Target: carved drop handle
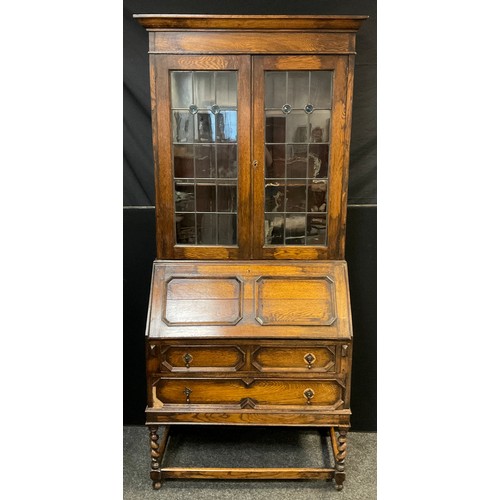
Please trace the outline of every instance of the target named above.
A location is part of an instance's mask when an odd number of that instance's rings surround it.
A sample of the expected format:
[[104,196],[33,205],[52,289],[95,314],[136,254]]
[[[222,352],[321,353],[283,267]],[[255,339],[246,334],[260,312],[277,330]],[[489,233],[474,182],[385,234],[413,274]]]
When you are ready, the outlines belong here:
[[314,391],[310,388],[309,388],[304,391],[304,396],[307,400],[307,404],[311,404],[311,400],[314,396],[315,395]]
[[307,364],[308,369],[310,369],[312,368],[312,364],[316,361],[316,357],[311,353],[309,353],[304,356],[304,360]]
[[183,359],[185,363],[186,368],[190,368],[190,364],[193,359],[193,358],[189,353],[185,353],[187,354],[184,354]]
[[192,392],[192,390],[186,387],[183,392],[185,394],[186,398],[186,403],[190,404],[190,395]]

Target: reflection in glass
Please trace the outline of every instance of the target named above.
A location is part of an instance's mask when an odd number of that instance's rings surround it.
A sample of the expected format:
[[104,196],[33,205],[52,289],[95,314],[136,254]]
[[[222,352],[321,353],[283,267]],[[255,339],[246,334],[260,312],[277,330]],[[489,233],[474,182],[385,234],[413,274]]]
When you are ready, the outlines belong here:
[[265,190],[265,212],[283,212],[285,208],[285,187],[284,183],[273,181],[266,181]]
[[286,244],[291,245],[305,245],[305,230],[306,218],[305,214],[287,214],[285,221],[285,240]]
[[326,181],[319,181],[311,180],[308,186],[308,212],[326,212],[326,203],[327,185]]
[[195,244],[196,240],[195,223],[195,214],[181,214],[177,213],[175,217],[176,223],[176,240],[178,244]]
[[287,115],[286,122],[286,142],[291,143],[304,143],[308,142],[308,117],[306,113],[302,110],[303,111],[293,111]]
[[217,162],[218,178],[237,178],[237,145],[217,145]]
[[234,214],[218,214],[218,245],[235,245],[237,236],[237,216]]
[[324,109],[330,109],[332,104],[332,71],[311,71],[311,78],[309,96],[309,101],[314,104],[315,108]]
[[175,182],[175,208],[177,212],[194,212],[195,205],[194,190],[194,184],[190,183],[189,184],[182,182]]
[[285,177],[285,144],[280,144],[278,145],[267,145],[265,155],[265,176],[268,178],[281,178]]
[[265,73],[265,205],[265,245],[326,245],[327,225],[328,184],[330,145],[330,126],[333,91],[333,71],[273,71]]
[[226,111],[220,111],[216,116],[216,142],[236,142],[237,136],[237,112],[232,110],[228,110]]
[[208,184],[196,183],[196,212],[216,212],[216,188],[215,184]]
[[200,213],[196,214],[197,220],[197,243],[203,245],[217,245],[217,225],[216,227],[217,215],[215,214]]
[[216,91],[216,101],[219,106],[224,107],[237,107],[237,87],[236,72],[215,72],[216,81],[215,79]]
[[173,160],[175,217],[176,221],[176,240],[178,244],[189,245],[237,245],[238,163],[237,134],[237,71],[172,71],[171,76]]
[[210,143],[215,142],[215,116],[211,112],[207,111],[199,111],[195,117],[195,142]]
[[289,181],[287,185],[286,194],[286,212],[305,212],[306,208],[306,190],[305,181]]
[[306,245],[326,245],[326,215],[308,215],[307,218],[306,241]]
[[195,172],[196,178],[212,178],[216,177],[216,160],[215,145],[194,145],[195,168]]
[[194,119],[192,114],[188,111],[174,111],[173,114],[172,126],[173,132],[173,143],[192,143],[194,138]]
[[172,108],[188,108],[192,103],[192,73],[179,71],[177,72],[173,72],[172,77]]
[[287,166],[286,174],[288,178],[307,178],[307,151],[308,147],[307,144],[299,144],[297,145],[288,145],[287,149],[286,168]]
[[320,110],[316,110],[309,116],[311,133],[310,142],[313,143],[324,143],[329,142],[330,114],[331,115],[330,111],[325,110],[321,111]]
[[308,156],[309,160],[308,178],[326,178],[328,175],[329,145],[327,144],[310,144],[309,147],[309,152]]
[[230,183],[219,184],[217,188],[217,212],[236,212],[237,208],[237,186],[235,182],[228,184]]
[[290,71],[288,74],[288,84],[287,101],[294,109],[303,108],[309,101],[309,72],[305,71]]
[[194,166],[193,145],[173,145],[174,167],[174,178],[194,178]]
[[200,108],[208,108],[215,103],[215,73],[213,72],[193,71],[194,96],[193,103],[197,105]]
[[280,111],[266,111],[266,143],[285,143],[285,134],[286,116]]
[[284,245],[284,215],[265,214],[265,245]]
[[283,93],[286,88],[286,72],[281,71],[277,72],[266,72],[265,95],[265,108],[281,108],[284,103],[283,100]]

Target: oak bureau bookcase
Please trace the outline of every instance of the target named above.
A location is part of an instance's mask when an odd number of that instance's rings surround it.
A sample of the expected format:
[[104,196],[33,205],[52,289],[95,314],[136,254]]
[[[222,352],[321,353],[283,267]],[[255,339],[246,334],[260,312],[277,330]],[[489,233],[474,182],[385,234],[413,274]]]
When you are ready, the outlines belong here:
[[[157,259],[154,263],[146,333],[147,393],[146,423],[150,429],[151,478],[156,489],[168,478],[334,479],[337,489],[343,488],[347,435],[350,424],[352,330],[346,261],[344,257],[348,170],[356,31],[367,16],[246,16],[224,15],[139,15],[134,16],[148,30],[155,172]],[[163,462],[171,424],[291,426],[328,427],[335,459],[332,466],[323,468],[201,468],[167,467]]]

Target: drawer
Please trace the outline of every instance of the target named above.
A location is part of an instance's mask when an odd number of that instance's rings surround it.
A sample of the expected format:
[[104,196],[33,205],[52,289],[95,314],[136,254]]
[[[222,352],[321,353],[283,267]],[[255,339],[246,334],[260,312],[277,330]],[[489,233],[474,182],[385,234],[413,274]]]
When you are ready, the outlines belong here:
[[213,405],[236,405],[242,408],[253,408],[267,406],[283,405],[304,407],[325,406],[337,408],[343,404],[345,385],[339,380],[288,380],[271,378],[261,379],[254,379],[222,378],[216,379],[174,378],[158,378],[152,382],[152,392],[153,406],[157,407],[172,404]]
[[255,369],[261,372],[336,372],[338,363],[337,360],[337,346],[289,346],[284,345],[280,346],[260,346],[255,348],[252,353],[252,364]]
[[222,371],[226,372],[237,371],[243,367],[245,363],[245,353],[240,347],[232,345],[191,345],[163,345],[161,351],[161,360],[160,371],[183,372],[215,372]]

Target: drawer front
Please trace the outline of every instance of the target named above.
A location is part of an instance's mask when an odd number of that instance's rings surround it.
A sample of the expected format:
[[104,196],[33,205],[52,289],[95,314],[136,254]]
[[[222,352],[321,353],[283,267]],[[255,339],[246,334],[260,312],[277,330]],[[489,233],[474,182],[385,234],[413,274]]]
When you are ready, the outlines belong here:
[[256,407],[282,405],[305,407],[326,406],[337,408],[341,406],[343,402],[344,387],[341,381],[335,380],[294,380],[272,379],[249,379],[223,378],[219,379],[169,378],[159,378],[152,382],[153,401],[156,407],[166,404],[221,405],[236,405],[242,408],[252,409]]
[[289,347],[284,345],[282,346],[260,346],[255,349],[252,354],[252,364],[255,369],[261,372],[337,372],[336,352],[337,346],[297,346]]
[[213,372],[222,371],[226,372],[237,371],[245,364],[245,352],[237,346],[227,345],[182,345],[168,346],[163,346],[162,353],[161,371],[184,372]]

